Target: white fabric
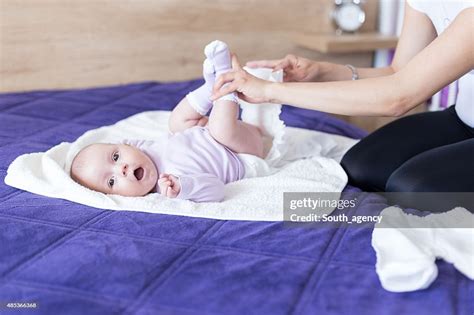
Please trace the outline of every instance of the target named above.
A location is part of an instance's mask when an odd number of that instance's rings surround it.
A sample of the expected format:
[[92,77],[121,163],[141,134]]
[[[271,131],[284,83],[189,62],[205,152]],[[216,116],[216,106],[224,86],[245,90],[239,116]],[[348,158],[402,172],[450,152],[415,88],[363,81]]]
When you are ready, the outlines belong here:
[[[439,36],[449,25],[450,25],[461,11],[467,8],[474,7],[474,0],[469,0],[407,0],[408,4],[413,8],[427,15],[431,20]],[[455,109],[460,119],[466,124],[471,127],[474,127],[474,104],[473,100],[474,92],[474,70],[472,70],[459,79],[459,90]]]
[[98,142],[107,143],[117,143],[124,139],[142,139],[153,140],[167,132],[168,120],[170,112],[156,111],[139,113],[111,125],[88,131],[72,143],[64,142],[45,152],[26,154],[15,159],[8,168],[5,184],[45,196],[65,199],[94,207],[115,210],[129,210],[230,220],[249,220],[278,221],[283,220],[283,192],[341,192],[347,182],[347,176],[338,162],[342,156],[357,140],[334,135],[294,128],[287,128],[288,140],[292,146],[299,148],[301,154],[309,152],[316,155],[312,158],[290,162],[282,166],[279,172],[267,177],[250,178],[227,184],[225,188],[225,200],[220,203],[201,203],[165,198],[158,194],[150,194],[144,197],[126,197],[115,195],[106,195],[86,188],[74,182],[68,174],[72,160],[79,150],[89,144]]
[[[264,160],[252,155],[246,154],[237,154],[245,166],[245,177],[248,178],[260,176],[266,176],[275,173],[278,169],[277,163],[280,161],[285,151],[285,124],[280,118],[281,108],[281,104],[273,104],[269,103],[263,104],[252,104],[240,99],[239,104],[242,110],[241,115],[241,119],[247,123],[259,127],[265,139],[265,150],[266,156]],[[245,71],[259,78],[273,82],[283,82],[283,71],[274,72],[270,69],[263,68],[255,69],[244,67]]]
[[376,224],[372,236],[372,245],[377,255],[376,271],[384,289],[394,292],[403,292],[419,290],[426,288],[436,279],[438,272],[435,262],[436,258],[441,258],[448,262],[453,264],[456,269],[474,281],[474,215],[465,209],[459,207],[444,213],[436,213],[421,217],[405,213],[397,207],[388,207],[381,212],[382,218],[381,222]]
[[[242,109],[241,119],[246,122],[259,127],[267,141],[266,150],[267,154],[264,160],[252,155],[244,154],[237,154],[244,164],[245,170],[245,178],[270,175],[276,172],[282,167],[290,162],[315,156],[329,156],[339,163],[346,149],[355,143],[353,139],[341,137],[327,136],[322,133],[302,129],[286,128],[284,122],[280,120],[281,104],[266,103],[256,105],[240,100],[238,101]],[[283,82],[283,71],[272,72],[272,69],[264,68],[252,68],[244,67],[245,71],[259,78],[273,82]],[[296,142],[291,139],[298,139]]]

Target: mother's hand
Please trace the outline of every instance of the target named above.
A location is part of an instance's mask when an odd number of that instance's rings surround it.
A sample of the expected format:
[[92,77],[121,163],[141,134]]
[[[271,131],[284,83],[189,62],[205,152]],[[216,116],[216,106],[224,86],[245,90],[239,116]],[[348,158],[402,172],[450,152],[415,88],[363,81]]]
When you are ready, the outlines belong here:
[[264,103],[270,101],[268,90],[272,82],[266,81],[258,78],[248,73],[241,67],[235,54],[232,54],[232,71],[223,74],[218,77],[214,85],[213,92],[210,100],[215,100],[225,95],[236,91],[238,95],[242,100],[252,103]]
[[301,57],[296,56],[289,53],[287,56],[281,59],[271,60],[263,60],[253,61],[247,62],[246,66],[253,68],[257,68],[262,67],[267,68],[271,68],[275,71],[282,70],[284,71],[284,82],[304,82],[317,81],[317,78],[320,72],[320,63]]

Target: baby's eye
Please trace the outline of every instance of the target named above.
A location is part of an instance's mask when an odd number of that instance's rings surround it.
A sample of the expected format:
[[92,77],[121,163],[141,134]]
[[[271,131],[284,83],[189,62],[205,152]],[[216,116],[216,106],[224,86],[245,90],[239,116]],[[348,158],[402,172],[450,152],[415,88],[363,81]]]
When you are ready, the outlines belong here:
[[108,181],[108,185],[111,189],[112,188],[115,182],[115,180],[113,177],[109,179]]
[[119,157],[119,153],[118,152],[114,152],[112,156],[113,161],[116,161],[114,162],[118,161]]

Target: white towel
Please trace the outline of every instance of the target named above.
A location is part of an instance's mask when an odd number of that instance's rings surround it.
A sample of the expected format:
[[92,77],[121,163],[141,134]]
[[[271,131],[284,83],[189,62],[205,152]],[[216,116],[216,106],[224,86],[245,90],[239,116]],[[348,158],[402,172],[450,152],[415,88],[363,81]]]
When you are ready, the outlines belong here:
[[394,292],[402,292],[413,291],[427,288],[437,278],[438,272],[435,260],[441,258],[448,262],[453,264],[455,268],[472,280],[474,280],[474,227],[474,215],[465,209],[459,207],[444,213],[435,213],[422,217],[405,213],[398,207],[388,207],[381,212],[382,220],[375,225],[372,236],[372,245],[377,255],[376,272],[384,289]]
[[72,143],[64,142],[44,152],[25,154],[15,159],[8,168],[5,183],[11,186],[45,196],[65,199],[98,208],[117,210],[128,210],[229,220],[249,220],[278,221],[283,220],[283,192],[341,192],[347,182],[347,176],[338,162],[344,153],[358,141],[349,138],[296,128],[287,128],[286,133],[292,147],[298,147],[301,155],[310,154],[312,158],[294,161],[282,166],[281,171],[268,177],[250,178],[227,184],[225,188],[225,201],[218,203],[202,203],[166,198],[156,193],[141,197],[126,197],[115,195],[107,195],[87,189],[73,181],[69,175],[71,161],[78,151],[88,144],[97,142],[114,143],[124,139],[155,139],[160,135],[167,132],[167,124],[170,112],[162,111],[151,111],[137,114],[111,125],[88,131]]

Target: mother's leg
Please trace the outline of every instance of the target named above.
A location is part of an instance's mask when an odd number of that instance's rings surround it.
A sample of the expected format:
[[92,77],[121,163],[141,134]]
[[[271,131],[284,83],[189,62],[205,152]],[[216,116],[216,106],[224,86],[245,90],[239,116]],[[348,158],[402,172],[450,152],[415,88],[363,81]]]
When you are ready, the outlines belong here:
[[[435,148],[422,153],[410,159],[403,164],[396,170],[392,174],[388,179],[385,189],[386,192],[406,192],[408,193],[387,194],[391,202],[398,203],[405,206],[433,212],[447,211],[452,209],[457,206],[461,206],[466,207],[469,211],[474,211],[474,171],[474,138],[456,143]],[[450,194],[418,194],[415,192],[446,192]]]
[[366,191],[384,191],[388,179],[395,170],[412,157],[429,150],[438,147],[462,141],[474,137],[467,128],[457,116],[453,106],[443,111],[422,113],[401,118],[375,131],[363,139],[348,151],[340,162],[348,175],[350,184],[361,188]]

